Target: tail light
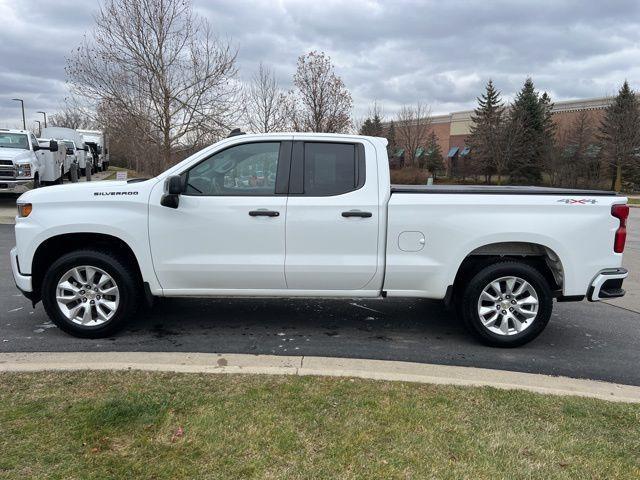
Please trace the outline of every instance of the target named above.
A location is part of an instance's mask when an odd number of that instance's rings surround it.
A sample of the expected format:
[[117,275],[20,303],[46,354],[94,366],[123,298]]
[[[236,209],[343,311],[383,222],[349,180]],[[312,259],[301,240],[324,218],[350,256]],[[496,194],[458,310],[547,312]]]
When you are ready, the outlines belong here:
[[614,246],[614,253],[623,253],[625,245],[626,239],[626,222],[629,215],[629,206],[625,204],[617,204],[612,206],[611,211],[612,216],[618,218],[620,222],[619,226],[615,233]]

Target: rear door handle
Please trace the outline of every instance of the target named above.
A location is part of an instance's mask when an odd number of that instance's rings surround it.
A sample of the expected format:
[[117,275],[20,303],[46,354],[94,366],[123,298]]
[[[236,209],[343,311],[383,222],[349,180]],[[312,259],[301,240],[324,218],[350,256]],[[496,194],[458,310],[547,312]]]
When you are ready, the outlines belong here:
[[266,210],[251,210],[253,211],[249,211],[249,215],[253,217],[260,216],[274,217],[278,217],[279,216],[279,212],[278,211]]
[[351,217],[355,217],[368,218],[372,217],[372,213],[370,212],[361,211],[355,210],[350,210],[352,211],[348,211],[342,212],[342,216],[347,218]]

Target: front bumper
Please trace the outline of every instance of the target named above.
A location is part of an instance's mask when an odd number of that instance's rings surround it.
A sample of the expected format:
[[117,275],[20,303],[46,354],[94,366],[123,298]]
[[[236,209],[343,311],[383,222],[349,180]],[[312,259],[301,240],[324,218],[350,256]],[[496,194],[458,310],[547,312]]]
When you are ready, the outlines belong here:
[[17,187],[31,183],[34,180],[31,178],[23,178],[25,179],[9,180],[4,180],[0,179],[0,191],[9,191],[13,190]]
[[25,275],[20,272],[20,269],[18,259],[17,247],[13,247],[10,252],[11,266],[15,284],[22,293],[29,298],[30,298],[28,294],[33,292],[32,283],[32,277],[29,275]]
[[613,268],[600,271],[593,280],[587,294],[588,300],[592,302],[602,300],[621,297],[626,293],[622,286],[624,280],[628,275],[628,271],[624,268]]

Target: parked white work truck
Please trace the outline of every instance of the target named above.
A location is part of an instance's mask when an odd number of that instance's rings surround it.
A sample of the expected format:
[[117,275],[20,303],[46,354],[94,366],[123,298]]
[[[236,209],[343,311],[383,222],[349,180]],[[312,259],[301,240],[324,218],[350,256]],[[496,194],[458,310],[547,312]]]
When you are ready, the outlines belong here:
[[96,171],[105,171],[108,167],[108,161],[106,157],[104,133],[98,130],[90,130],[78,129],[77,132],[82,135],[86,144],[90,147],[90,151],[94,154],[94,167]]
[[68,164],[66,152],[66,145],[62,142],[58,143],[55,139],[37,138],[40,148],[36,153],[40,161],[42,168],[40,180],[41,184],[45,185],[54,184],[59,184],[63,183],[65,172],[65,164]]
[[27,130],[7,129],[0,129],[0,191],[14,191],[18,187],[23,185],[32,184],[34,188],[38,188],[41,184],[44,166],[42,160],[37,154],[38,150],[45,149],[57,150],[57,145],[41,146],[35,136]]
[[612,298],[623,295],[622,283],[628,272],[621,267],[628,211],[625,198],[610,192],[524,187],[391,186],[385,139],[350,135],[295,133],[233,136],[204,149],[152,179],[72,184],[27,192],[19,198],[15,230],[17,246],[11,250],[12,271],[18,288],[35,303],[41,299],[49,316],[62,330],[83,338],[110,335],[130,318],[140,302],[157,296],[176,297],[242,296],[285,297],[419,297],[443,300],[455,307],[473,334],[490,345],[517,346],[535,338],[549,322],[554,296],[559,301]]
[[82,177],[86,175],[90,176],[93,162],[89,147],[85,144],[83,136],[74,129],[63,127],[48,127],[43,129],[41,135],[44,137],[49,137],[61,140],[69,140],[73,141],[77,163],[78,163],[79,173]]

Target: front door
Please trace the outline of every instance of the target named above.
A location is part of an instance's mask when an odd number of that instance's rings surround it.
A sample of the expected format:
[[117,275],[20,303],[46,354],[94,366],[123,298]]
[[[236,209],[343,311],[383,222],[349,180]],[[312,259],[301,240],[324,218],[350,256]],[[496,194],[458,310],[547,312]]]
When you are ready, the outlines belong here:
[[[289,162],[291,142],[264,141],[234,145],[216,153],[181,173],[185,187],[177,209],[160,206],[157,189],[163,190],[162,184],[156,186],[150,200],[149,227],[151,251],[156,274],[165,293],[180,295],[251,293],[256,290],[286,288],[284,272],[285,244],[286,194],[277,192],[276,180],[284,162]],[[287,181],[289,168],[286,164]]]

